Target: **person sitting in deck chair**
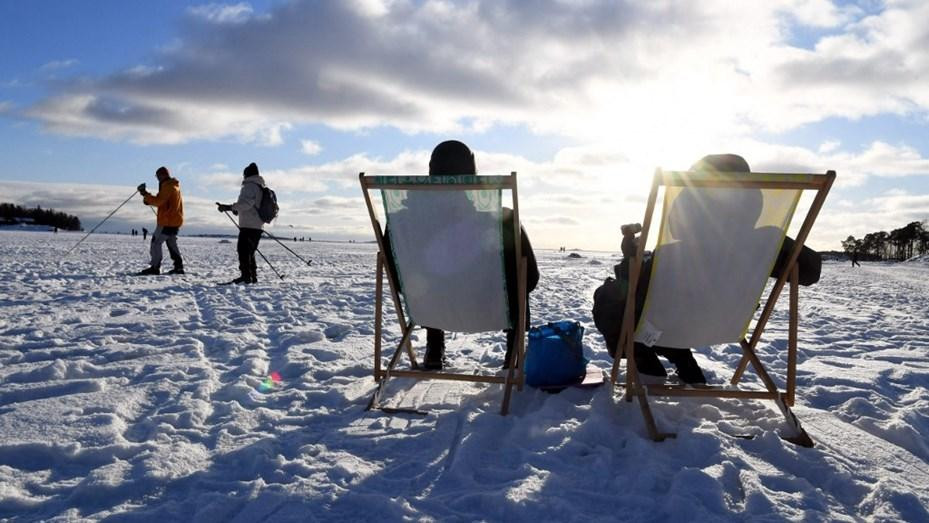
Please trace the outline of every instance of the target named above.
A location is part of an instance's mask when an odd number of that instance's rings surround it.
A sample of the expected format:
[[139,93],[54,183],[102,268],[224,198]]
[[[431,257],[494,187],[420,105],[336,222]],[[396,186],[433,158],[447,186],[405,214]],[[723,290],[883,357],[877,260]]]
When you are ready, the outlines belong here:
[[[432,152],[429,165],[429,176],[477,175],[473,152],[461,141],[450,140],[438,144]],[[505,276],[508,301],[511,305],[510,312],[514,326],[518,315],[517,304],[517,276],[515,254],[515,242],[513,236],[513,210],[503,207],[503,229]],[[444,366],[444,352],[445,346],[443,330],[425,326],[427,333],[426,350],[424,368],[431,370],[441,370]],[[521,252],[527,259],[527,295],[538,285],[539,273],[532,247],[525,229],[521,227]],[[386,261],[394,281],[401,284],[401,292],[411,292],[413,289],[403,289],[402,285],[411,286],[415,282],[400,282],[392,258],[389,235],[385,232],[384,236]],[[463,241],[478,241],[478,239],[466,237],[468,228],[462,224],[436,224],[438,228],[456,235]],[[507,368],[515,342],[515,329],[507,329],[507,347],[503,367]],[[467,260],[446,260],[441,263],[467,263]],[[529,327],[529,308],[527,299],[526,309],[526,326]],[[444,259],[439,252],[434,259]],[[449,206],[457,202],[449,200]],[[407,205],[416,205],[413,201]],[[427,251],[423,255],[430,256]]]
[[[612,356],[618,343],[621,318],[625,303],[625,291],[629,264],[636,251],[637,246],[634,229],[624,228],[623,260],[615,269],[617,280],[606,283],[595,291],[593,313],[596,324],[605,337]],[[687,384],[705,384],[706,379],[690,350],[657,346],[649,347],[640,343],[635,343],[635,360],[638,371],[642,374],[664,379],[667,373],[657,356],[663,356],[675,365],[679,379]],[[734,215],[760,215],[763,203],[760,191],[751,193],[739,202],[715,202],[698,199],[693,193],[685,190],[677,199],[671,212],[691,216],[705,214],[706,219],[726,221],[726,210],[730,209]],[[711,170],[722,172],[750,172],[750,168],[745,158],[732,154],[706,155],[691,167],[692,171]],[[821,255],[805,246],[798,257],[799,284],[809,286],[819,281],[821,267]],[[651,271],[651,257],[644,261],[637,289],[635,318],[637,322],[647,294]],[[770,277],[777,278],[783,270],[794,244],[793,238],[785,237]],[[709,243],[709,239],[694,238],[685,225],[681,225],[670,232],[675,240],[698,246]],[[754,228],[754,223],[746,223],[746,235],[764,243],[767,235],[781,233],[775,228]],[[672,244],[664,247],[663,256],[671,256],[683,250]],[[692,259],[687,263],[694,267],[701,267],[707,261]],[[705,252],[707,259],[719,258],[719,252]],[[716,296],[721,301],[737,299],[732,296]],[[739,255],[739,252],[724,253],[723,259]],[[692,315],[695,311],[680,311],[681,314]],[[683,220],[671,220],[672,223],[687,223]],[[700,277],[700,273],[694,272],[691,277]]]

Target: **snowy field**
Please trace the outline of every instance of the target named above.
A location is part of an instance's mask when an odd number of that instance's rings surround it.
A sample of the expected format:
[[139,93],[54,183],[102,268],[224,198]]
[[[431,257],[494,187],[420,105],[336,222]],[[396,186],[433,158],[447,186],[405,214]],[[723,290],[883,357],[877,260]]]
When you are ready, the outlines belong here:
[[[659,444],[648,439],[637,403],[626,403],[607,386],[550,394],[529,388],[514,394],[511,416],[499,416],[501,387],[451,382],[393,382],[385,404],[424,408],[430,415],[389,415],[364,410],[374,387],[372,364],[375,247],[369,244],[288,243],[315,263],[309,268],[267,239],[259,247],[287,278],[279,282],[259,258],[259,285],[244,287],[215,285],[237,275],[234,242],[183,237],[179,241],[190,275],[141,278],[125,276],[146,266],[147,245],[140,237],[93,235],[63,262],[60,256],[81,237],[74,233],[0,232],[0,521],[97,520],[117,521],[514,520],[742,521],[746,520],[929,521],[929,264],[826,264],[820,285],[802,289],[797,413],[817,445],[811,449],[796,447],[777,436],[786,427],[771,401],[660,399],[651,402],[660,427],[679,436]],[[593,362],[606,369],[611,363],[591,320],[592,293],[618,260],[608,253],[585,253],[577,260],[553,251],[539,251],[541,283],[531,298],[533,323],[574,318],[588,326],[584,347]],[[503,358],[504,336],[492,333],[450,338],[448,354],[453,368],[496,371]],[[780,384],[786,367],[786,302],[784,298],[758,351]],[[711,383],[725,384],[741,354],[733,345],[700,350],[697,356]],[[389,320],[389,337],[396,342],[399,330]]]

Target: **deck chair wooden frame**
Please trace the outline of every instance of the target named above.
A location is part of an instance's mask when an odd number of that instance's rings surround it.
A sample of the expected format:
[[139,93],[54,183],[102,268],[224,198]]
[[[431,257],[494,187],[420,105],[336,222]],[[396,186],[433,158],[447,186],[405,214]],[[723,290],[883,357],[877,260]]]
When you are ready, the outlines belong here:
[[[630,265],[628,292],[622,323],[619,346],[627,362],[625,384],[617,382],[620,357],[614,360],[611,375],[612,385],[625,387],[625,401],[638,400],[649,435],[656,442],[677,435],[659,431],[649,406],[648,396],[679,396],[705,398],[734,398],[773,400],[795,434],[783,438],[798,445],[812,447],[814,443],[790,409],[794,405],[796,390],[797,335],[798,325],[798,256],[819,213],[836,176],[834,170],[823,174],[807,175],[805,182],[791,181],[796,176],[785,173],[715,173],[675,171],[656,169],[647,205],[636,258]],[[644,252],[660,186],[731,188],[786,189],[815,190],[816,194],[798,233],[784,270],[771,289],[762,311],[751,332],[750,338],[739,341],[743,354],[727,388],[710,386],[698,388],[676,385],[643,384],[636,369],[634,355],[635,321],[634,317],[636,290],[642,268]],[[759,358],[755,350],[783,288],[790,282],[789,302],[788,351],[786,381],[783,390],[779,389]],[[750,363],[764,386],[764,390],[749,390],[736,387]]]
[[[428,183],[430,176],[371,176],[361,172],[359,178],[378,247],[375,286],[374,365],[373,376],[378,385],[368,406],[369,410],[376,409],[386,412],[410,412],[426,414],[419,410],[384,407],[380,406],[381,396],[390,377],[404,377],[419,380],[447,380],[502,384],[504,389],[501,410],[502,415],[507,415],[513,386],[521,391],[524,383],[523,362],[525,357],[526,323],[526,297],[527,259],[521,251],[521,236],[518,201],[517,175],[514,171],[508,176],[472,176],[473,183],[435,184]],[[417,326],[406,316],[400,297],[400,289],[387,266],[385,251],[384,229],[377,218],[369,191],[378,189],[388,190],[461,191],[483,189],[496,189],[509,190],[512,196],[513,227],[517,280],[518,322],[513,327],[516,331],[516,343],[505,375],[471,374],[420,370],[410,339],[413,331]],[[383,362],[384,354],[382,349],[383,331],[384,278],[386,278],[402,336],[385,367]],[[405,352],[410,360],[410,370],[397,369],[397,365]],[[417,179],[420,183],[402,183]]]

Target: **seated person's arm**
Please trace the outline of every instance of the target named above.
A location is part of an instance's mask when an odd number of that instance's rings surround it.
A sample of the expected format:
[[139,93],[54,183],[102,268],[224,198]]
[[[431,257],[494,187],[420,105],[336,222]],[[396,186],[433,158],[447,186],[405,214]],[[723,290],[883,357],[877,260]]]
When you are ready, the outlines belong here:
[[[818,282],[821,274],[822,258],[818,252],[804,245],[798,256],[797,262],[799,270],[799,282],[801,285],[808,286]],[[780,276],[784,269],[795,243],[793,239],[789,237],[785,237],[784,241],[770,277],[776,278]]]

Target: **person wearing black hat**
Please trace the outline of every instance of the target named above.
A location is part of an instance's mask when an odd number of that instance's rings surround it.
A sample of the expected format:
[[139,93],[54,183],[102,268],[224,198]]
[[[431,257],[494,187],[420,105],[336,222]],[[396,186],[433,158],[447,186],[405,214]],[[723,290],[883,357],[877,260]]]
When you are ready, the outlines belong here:
[[[477,175],[474,156],[468,146],[458,140],[450,140],[438,144],[432,152],[429,164],[429,176]],[[514,217],[512,209],[504,207],[502,215],[505,271],[505,279],[509,303],[517,303],[517,278],[515,254],[515,241],[513,235],[513,223]],[[426,352],[423,366],[430,370],[441,370],[444,366],[444,330],[425,326],[427,333]],[[537,285],[539,278],[538,268],[532,247],[525,229],[521,225],[521,252],[527,259],[527,296]],[[514,328],[506,329],[507,347],[503,367],[507,368],[515,342],[515,327],[517,307],[510,307]],[[389,233],[385,231],[384,239],[388,267],[395,281],[399,281],[391,256]],[[529,304],[527,299],[526,304],[526,327],[529,328]]]
[[240,276],[229,283],[236,284],[250,284],[257,283],[257,265],[255,255],[263,230],[264,223],[258,213],[258,208],[261,202],[265,181],[260,175],[257,165],[253,162],[246,166],[243,172],[243,182],[237,202],[230,204],[217,203],[219,213],[231,211],[239,217],[239,232],[237,244],[237,251],[239,263]]
[[139,272],[138,275],[159,275],[162,258],[162,244],[167,243],[169,253],[174,265],[172,270],[167,274],[184,274],[183,261],[177,245],[177,235],[183,223],[183,203],[181,195],[179,181],[171,177],[167,168],[163,166],[156,170],[156,178],[160,184],[157,194],[152,194],[147,191],[145,182],[136,187],[143,196],[143,204],[157,207],[156,227],[152,235],[150,251],[151,258],[150,267]]
[[[652,347],[636,342],[634,354],[637,368],[640,373],[658,378],[665,378],[667,373],[657,356],[663,356],[676,367],[678,378],[685,383],[698,385],[706,383],[706,379],[689,348]],[[598,328],[607,339],[607,344],[612,356],[618,344],[619,326],[606,318],[607,314],[614,318],[621,318],[625,303],[625,291],[618,295],[614,289],[624,289],[623,285],[605,286],[597,289],[594,299],[594,315]],[[751,173],[749,164],[743,157],[733,154],[712,154],[703,157],[691,167],[691,171],[710,171],[734,173]],[[805,246],[801,249],[797,262],[800,285],[808,286],[818,282],[821,272],[822,255]],[[647,295],[651,271],[652,257],[644,260],[637,288],[635,318],[637,322]],[[625,259],[615,268],[617,281],[628,280],[628,264],[637,244],[636,232],[629,235],[624,231],[623,251]],[[788,258],[794,247],[794,239],[785,236],[770,276],[777,279],[784,270]],[[761,191],[745,194],[740,204],[761,212],[763,201]],[[684,206],[691,194],[687,193],[677,199],[676,205]],[[603,303],[602,310],[598,312],[598,302]],[[708,205],[704,201],[700,207]]]

